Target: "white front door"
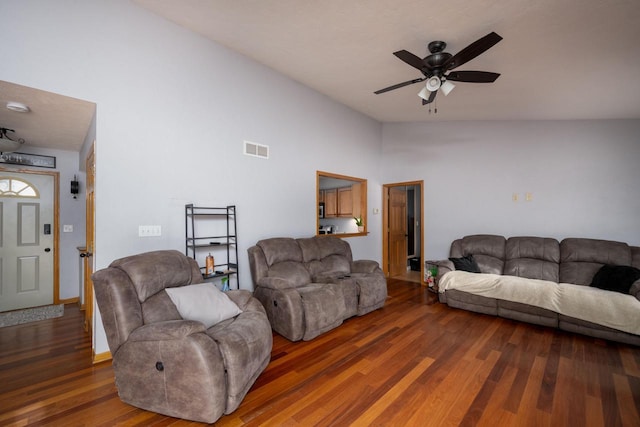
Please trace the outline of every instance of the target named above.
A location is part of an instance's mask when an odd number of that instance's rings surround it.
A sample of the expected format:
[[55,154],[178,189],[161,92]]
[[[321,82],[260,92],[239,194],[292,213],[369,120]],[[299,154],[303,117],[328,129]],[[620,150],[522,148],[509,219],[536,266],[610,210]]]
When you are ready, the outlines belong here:
[[55,179],[52,175],[25,174],[0,171],[0,312],[30,307],[53,304],[54,245],[54,201]]

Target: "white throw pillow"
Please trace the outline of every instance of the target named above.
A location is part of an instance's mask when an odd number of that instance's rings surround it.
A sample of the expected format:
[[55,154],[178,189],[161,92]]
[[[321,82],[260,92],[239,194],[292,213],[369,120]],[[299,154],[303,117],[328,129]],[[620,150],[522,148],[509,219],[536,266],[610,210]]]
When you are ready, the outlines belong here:
[[167,288],[165,289],[183,319],[198,321],[202,323],[208,328],[224,320],[234,317],[243,311],[212,283],[197,284],[179,287]]

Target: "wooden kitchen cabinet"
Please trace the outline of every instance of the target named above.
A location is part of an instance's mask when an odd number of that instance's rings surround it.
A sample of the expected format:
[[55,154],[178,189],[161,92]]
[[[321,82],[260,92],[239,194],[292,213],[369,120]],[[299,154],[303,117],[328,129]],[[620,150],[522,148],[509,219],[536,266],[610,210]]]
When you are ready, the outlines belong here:
[[362,205],[362,186],[360,183],[356,183],[351,186],[352,200],[352,217],[361,217],[363,212]]
[[338,217],[353,217],[353,206],[352,187],[344,187],[342,188],[338,188],[337,194],[338,202]]
[[338,217],[338,204],[337,189],[328,189],[324,191],[324,198],[325,208],[324,214],[325,218]]

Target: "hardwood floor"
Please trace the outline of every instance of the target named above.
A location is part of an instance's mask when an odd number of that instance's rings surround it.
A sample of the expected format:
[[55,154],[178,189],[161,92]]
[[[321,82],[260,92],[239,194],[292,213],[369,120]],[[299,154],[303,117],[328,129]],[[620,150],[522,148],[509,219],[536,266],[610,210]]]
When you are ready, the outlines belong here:
[[422,283],[422,280],[420,271],[417,271],[410,270],[392,278],[396,279],[415,283]]
[[[640,426],[640,349],[545,328],[449,308],[437,302],[436,296],[417,284],[391,279],[389,283],[389,300],[384,308],[364,316],[348,320],[342,326],[309,342],[292,343],[275,334],[271,363],[258,380],[237,411],[220,419],[215,425],[334,426],[443,426]],[[92,366],[90,342],[82,327],[82,313],[74,306],[67,306],[65,317],[0,329],[0,425],[108,426],[117,425],[199,425],[132,408],[118,400],[110,361]]]

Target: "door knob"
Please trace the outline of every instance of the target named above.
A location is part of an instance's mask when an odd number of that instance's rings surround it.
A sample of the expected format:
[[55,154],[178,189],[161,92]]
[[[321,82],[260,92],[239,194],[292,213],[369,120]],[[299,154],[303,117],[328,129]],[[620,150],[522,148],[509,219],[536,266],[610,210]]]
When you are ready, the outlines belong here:
[[81,258],[88,257],[86,258],[91,257],[92,257],[93,254],[89,252],[85,252],[87,253],[81,253],[80,256]]
[[44,250],[45,252],[49,252],[52,250],[49,248],[45,248]]

